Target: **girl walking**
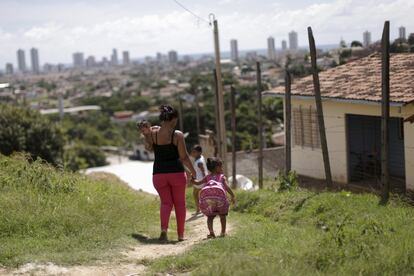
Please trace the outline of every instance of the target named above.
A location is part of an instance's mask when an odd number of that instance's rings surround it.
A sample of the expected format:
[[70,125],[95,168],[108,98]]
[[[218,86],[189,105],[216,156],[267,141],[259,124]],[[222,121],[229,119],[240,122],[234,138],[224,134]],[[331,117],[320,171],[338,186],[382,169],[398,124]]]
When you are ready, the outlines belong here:
[[185,191],[186,187],[186,176],[184,166],[190,171],[192,179],[196,174],[186,148],[185,139],[183,133],[175,130],[178,119],[178,113],[173,107],[163,104],[160,108],[160,113],[159,118],[161,122],[161,127],[152,127],[147,123],[142,123],[138,126],[145,138],[147,148],[154,150],[155,159],[153,169],[153,184],[159,195],[161,201],[160,212],[161,228],[160,241],[168,241],[167,234],[170,216],[173,207],[174,207],[177,221],[177,233],[179,241],[183,241],[186,215]]
[[211,173],[205,177],[200,181],[193,179],[192,182],[197,185],[203,185],[199,195],[199,206],[203,214],[207,216],[207,224],[209,232],[207,238],[216,238],[213,226],[214,219],[217,215],[220,217],[221,227],[221,232],[220,236],[223,237],[226,235],[226,220],[229,209],[229,202],[227,198],[227,193],[229,193],[231,197],[231,202],[235,204],[235,195],[229,186],[226,178],[223,173],[222,161],[218,158],[207,158],[207,168]]

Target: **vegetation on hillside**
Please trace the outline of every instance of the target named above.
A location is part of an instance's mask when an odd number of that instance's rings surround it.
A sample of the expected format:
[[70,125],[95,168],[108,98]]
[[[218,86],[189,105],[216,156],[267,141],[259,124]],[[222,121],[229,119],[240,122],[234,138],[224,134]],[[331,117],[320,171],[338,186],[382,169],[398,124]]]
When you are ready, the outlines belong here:
[[153,271],[165,271],[170,273],[191,272],[195,275],[356,275],[360,274],[373,275],[405,275],[414,273],[414,236],[412,236],[414,209],[396,198],[386,207],[379,206],[377,196],[370,194],[353,194],[348,192],[332,193],[314,193],[307,191],[293,191],[277,192],[265,190],[254,192],[237,192],[238,203],[230,214],[229,221],[237,224],[232,235],[224,239],[218,239],[200,244],[190,251],[180,256],[165,258],[152,262]]
[[158,229],[158,203],[152,196],[134,191],[115,178],[105,176],[95,180],[77,174],[60,171],[39,160],[30,163],[26,160],[27,156],[20,155],[13,157],[0,156],[0,265],[9,266],[15,266],[28,262],[49,262],[74,264],[86,262],[114,255],[127,245],[136,242],[131,235],[137,233],[155,235]]

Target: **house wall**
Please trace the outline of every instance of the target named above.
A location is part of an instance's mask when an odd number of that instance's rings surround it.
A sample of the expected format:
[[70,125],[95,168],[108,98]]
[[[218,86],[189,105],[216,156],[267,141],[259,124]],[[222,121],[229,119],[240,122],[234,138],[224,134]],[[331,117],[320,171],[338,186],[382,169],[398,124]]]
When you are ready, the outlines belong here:
[[[375,116],[381,116],[381,106],[374,104],[357,104],[342,102],[328,101],[324,101],[323,105],[326,131],[333,180],[340,183],[348,183],[348,161],[347,146],[346,123],[346,114],[351,114]],[[325,179],[322,153],[320,148],[314,149],[298,146],[294,146],[294,142],[292,139],[292,169],[303,175],[319,179]],[[414,189],[414,124],[404,123],[405,137],[406,183],[408,188]],[[414,105],[402,107],[391,107],[390,114],[393,117],[405,117],[414,114]],[[302,99],[292,99],[292,109],[301,107],[304,108],[315,107],[314,100]]]
[[[404,125],[405,158],[406,170],[406,188],[410,190],[414,191],[414,123],[406,122]],[[414,114],[414,104],[410,104],[412,105],[405,106],[402,111],[403,117],[406,118]]]

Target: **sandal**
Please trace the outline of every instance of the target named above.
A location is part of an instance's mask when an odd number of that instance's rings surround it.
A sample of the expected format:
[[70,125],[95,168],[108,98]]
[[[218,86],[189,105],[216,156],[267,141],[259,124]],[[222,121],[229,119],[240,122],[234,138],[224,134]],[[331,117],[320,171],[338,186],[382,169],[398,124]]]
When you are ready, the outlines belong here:
[[163,232],[165,231],[161,232],[160,236],[158,240],[162,242],[164,242],[168,241],[168,239],[167,232]]
[[226,237],[226,233],[221,233],[219,237],[222,238]]
[[213,233],[211,233],[207,235],[207,239],[212,239],[216,238],[215,234]]

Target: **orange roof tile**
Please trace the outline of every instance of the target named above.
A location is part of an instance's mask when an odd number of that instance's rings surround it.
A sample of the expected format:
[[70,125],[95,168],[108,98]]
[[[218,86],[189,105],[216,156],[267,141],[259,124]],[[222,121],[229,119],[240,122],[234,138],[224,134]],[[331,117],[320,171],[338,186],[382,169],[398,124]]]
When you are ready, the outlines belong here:
[[[381,101],[381,55],[378,53],[359,59],[337,67],[319,73],[322,97],[335,99],[372,101],[377,102]],[[394,103],[400,103],[405,104],[414,102],[414,54],[391,54],[390,63],[390,101]],[[313,80],[312,76],[308,76],[301,79],[295,80],[292,85],[292,95],[297,96],[314,96]],[[279,86],[267,92],[282,95],[286,92],[284,86]]]

